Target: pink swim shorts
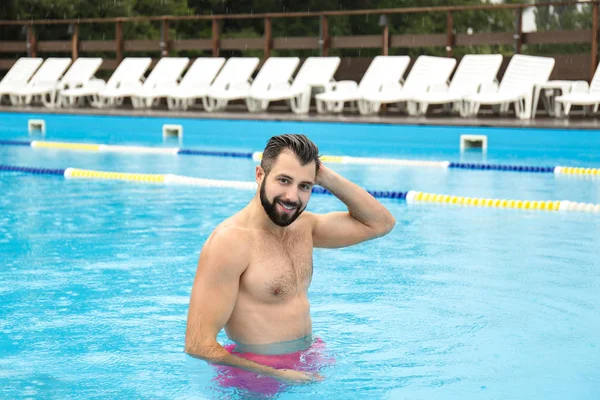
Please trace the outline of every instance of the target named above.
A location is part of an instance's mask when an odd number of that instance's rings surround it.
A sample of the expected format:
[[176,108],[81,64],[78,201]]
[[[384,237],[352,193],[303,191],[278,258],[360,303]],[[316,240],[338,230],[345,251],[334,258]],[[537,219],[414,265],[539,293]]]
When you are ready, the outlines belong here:
[[[293,369],[295,370],[314,373],[319,371],[323,367],[331,364],[335,361],[327,355],[325,349],[325,343],[318,337],[309,348],[291,353],[276,355],[268,355],[252,353],[248,352],[244,353],[236,351],[236,344],[231,344],[223,347],[230,353],[249,360],[278,369]],[[218,376],[216,379],[221,387],[232,387],[245,390],[250,392],[268,395],[272,395],[278,393],[286,384],[272,377],[261,376],[252,372],[233,367],[225,366],[217,366]]]

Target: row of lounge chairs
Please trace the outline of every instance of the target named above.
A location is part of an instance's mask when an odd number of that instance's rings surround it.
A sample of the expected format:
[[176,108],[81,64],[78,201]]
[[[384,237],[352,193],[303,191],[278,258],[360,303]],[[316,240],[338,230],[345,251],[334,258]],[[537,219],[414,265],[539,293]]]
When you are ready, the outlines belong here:
[[[300,59],[296,57],[272,57],[267,59],[253,78],[261,60],[255,57],[211,58],[198,58],[191,64],[187,57],[162,57],[146,77],[151,65],[151,58],[126,57],[107,81],[94,78],[103,61],[99,58],[78,58],[73,62],[68,58],[20,58],[0,82],[0,103],[6,95],[14,105],[42,104],[50,108],[83,106],[87,103],[96,108],[118,107],[129,97],[134,108],[152,108],[165,99],[169,109],[183,110],[200,103],[207,112],[225,110],[231,101],[243,100],[250,112],[266,111],[272,102],[286,101],[294,113],[308,113],[313,95],[318,113],[340,113],[349,107],[364,115],[376,114],[384,104],[397,104],[412,116],[424,115],[432,105],[443,105],[446,111],[455,112],[464,117],[477,116],[481,105],[489,105],[503,114],[512,106],[518,118],[530,118],[537,103],[535,88],[545,88],[554,67],[554,58],[518,55],[512,57],[500,83],[496,79],[502,62],[502,55],[466,55],[459,64],[454,58],[419,56],[404,79],[411,61],[408,56],[376,56],[359,83],[352,81],[335,81],[334,76],[340,64],[340,57],[308,57],[299,69]],[[551,115],[569,115],[573,105],[590,106],[596,112],[600,103],[600,72],[597,71],[590,85],[585,82],[561,82],[562,93],[551,100]],[[555,92],[548,90],[547,97]]]

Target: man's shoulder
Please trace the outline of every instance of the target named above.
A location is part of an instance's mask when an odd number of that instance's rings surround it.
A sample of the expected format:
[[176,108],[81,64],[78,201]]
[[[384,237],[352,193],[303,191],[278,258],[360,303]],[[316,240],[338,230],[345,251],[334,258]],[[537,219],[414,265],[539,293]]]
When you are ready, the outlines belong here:
[[237,248],[249,246],[252,237],[250,231],[245,227],[232,224],[220,224],[212,233],[207,243],[212,247],[232,248],[235,247]]
[[[227,270],[242,272],[246,267],[251,254],[250,249],[250,237],[248,234],[247,229],[233,225],[224,225],[216,228],[205,243],[202,249],[200,257],[200,262],[206,265],[211,265],[215,267],[224,266],[228,266]],[[233,266],[237,266],[240,268],[228,268]]]
[[303,225],[308,228],[313,228],[316,222],[320,216],[322,215],[317,213],[306,211],[305,210],[297,220],[297,222]]

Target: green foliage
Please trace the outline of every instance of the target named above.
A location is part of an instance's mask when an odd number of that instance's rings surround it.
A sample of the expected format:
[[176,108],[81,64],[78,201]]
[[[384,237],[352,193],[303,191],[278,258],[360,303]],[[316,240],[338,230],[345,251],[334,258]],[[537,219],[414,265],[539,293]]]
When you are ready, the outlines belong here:
[[[557,6],[549,7],[541,7],[534,10],[537,29],[539,31],[583,30],[589,30],[592,26],[592,6],[588,4],[583,4],[578,7]],[[529,46],[525,51],[535,54],[561,54],[590,52],[590,44],[580,44],[552,44]],[[548,0],[536,0],[535,3],[548,2]],[[556,3],[556,0],[552,0],[551,3]]]
[[[398,8],[455,5],[475,5],[489,2],[484,0],[17,0],[0,0],[0,19],[62,19],[172,15],[195,15],[317,11]],[[453,13],[454,33],[515,32],[515,10],[474,10]],[[536,21],[539,31],[591,29],[591,7],[585,4],[581,7],[560,6],[540,8],[536,13]],[[390,35],[419,34],[446,35],[446,12],[427,13],[395,14],[387,16]],[[334,17],[328,19],[330,36],[371,35],[381,35],[380,14]],[[321,27],[320,18],[283,18],[272,20],[273,37],[319,36]],[[264,20],[258,19],[224,20],[220,26],[222,38],[250,37],[257,38],[264,34]],[[209,39],[213,33],[210,21],[181,21],[170,23],[170,39]],[[160,36],[160,22],[130,22],[123,25],[125,40],[158,40]],[[115,27],[113,23],[80,24],[80,40],[112,40],[115,36]],[[71,37],[68,25],[36,25],[36,36],[45,40],[67,40]],[[525,51],[536,53],[589,51],[589,44],[525,46]],[[499,52],[510,55],[513,50],[513,45],[503,46],[454,47],[454,54]],[[389,49],[392,54],[408,54],[414,56],[420,54],[445,54],[445,48],[394,48]],[[372,56],[380,54],[380,49],[331,49],[329,54],[345,56]],[[5,40],[25,40],[24,32],[19,27],[0,27],[0,37]],[[273,55],[317,55],[319,50],[276,50]],[[242,52],[225,52],[224,55],[244,54],[262,56],[262,50],[250,50]],[[505,0],[504,3],[519,3],[525,0]],[[188,52],[187,56],[201,52]],[[543,3],[549,0],[534,0]]]

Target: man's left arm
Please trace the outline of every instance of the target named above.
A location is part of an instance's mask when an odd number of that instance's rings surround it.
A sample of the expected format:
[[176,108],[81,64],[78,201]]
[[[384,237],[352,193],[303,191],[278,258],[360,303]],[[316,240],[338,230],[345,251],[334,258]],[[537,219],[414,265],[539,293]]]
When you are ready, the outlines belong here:
[[377,200],[362,188],[323,165],[322,164],[317,176],[317,184],[328,190],[347,206],[348,212],[335,212],[324,214],[311,214],[313,226],[313,247],[336,248],[349,246],[386,235],[392,230],[395,224],[395,220],[391,213]]

